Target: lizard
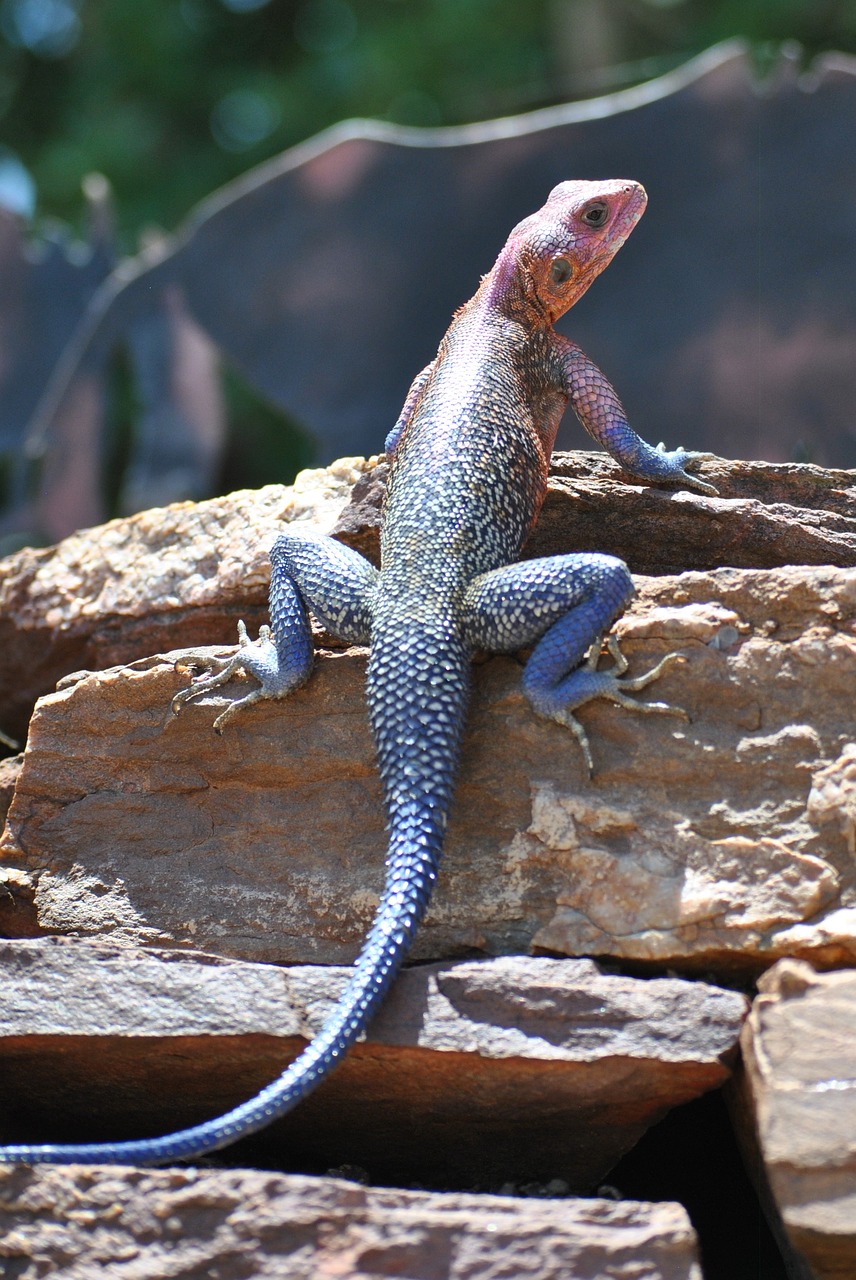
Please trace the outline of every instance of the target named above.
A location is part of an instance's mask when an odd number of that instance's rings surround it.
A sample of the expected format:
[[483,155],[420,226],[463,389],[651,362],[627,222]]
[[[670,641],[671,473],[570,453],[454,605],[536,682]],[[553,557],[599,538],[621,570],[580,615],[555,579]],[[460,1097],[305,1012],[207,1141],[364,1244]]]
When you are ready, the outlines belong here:
[[308,610],[340,640],[370,646],[366,695],[382,785],[389,833],[385,886],[371,927],[342,997],[313,1040],[272,1084],[222,1116],[157,1138],[67,1145],[17,1145],[0,1148],[0,1161],[163,1164],[224,1147],[286,1113],[323,1080],[366,1029],[407,954],[438,874],[467,708],[472,657],[476,651],[511,653],[533,645],[521,677],[524,692],[536,713],[568,727],[578,740],[590,776],[594,759],[575,710],[596,697],[646,712],[684,714],[678,707],[632,698],[683,656],[671,651],[651,669],[631,679],[615,639],[606,640],[614,665],[601,671],[602,640],[634,594],[625,562],[605,554],[575,553],[520,562],[518,556],[546,494],[549,461],[560,419],[569,402],[584,426],[634,478],[646,482],[676,482],[707,493],[717,491],[694,472],[708,454],[651,447],[633,430],[608,379],[577,345],[554,331],[553,323],[577,301],[624,243],[644,211],[648,196],[634,180],[562,181],[541,208],[516,226],[472,299],[457,311],[433,361],[415,378],[385,447],[391,465],[382,522],[380,568],[333,538],[288,532],[279,534],[271,551],[270,620],[253,643],[239,623],[239,649],[229,660],[197,655],[206,671],[175,697],[172,710],[224,684],[239,670],[256,678],[256,688],[228,704],[213,723],[218,732],[238,712],[262,698],[283,698],[310,678],[314,649]]

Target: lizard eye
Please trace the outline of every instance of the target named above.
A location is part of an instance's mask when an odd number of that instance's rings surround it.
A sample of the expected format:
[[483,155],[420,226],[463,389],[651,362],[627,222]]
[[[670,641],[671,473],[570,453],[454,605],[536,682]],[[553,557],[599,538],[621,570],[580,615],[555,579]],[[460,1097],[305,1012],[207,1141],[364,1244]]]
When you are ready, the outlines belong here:
[[573,266],[571,262],[564,258],[557,258],[551,263],[550,270],[550,277],[553,284],[560,285],[568,281],[573,276]]
[[599,228],[605,225],[608,219],[609,211],[607,204],[602,201],[597,201],[590,204],[582,214],[582,220],[588,225],[594,228]]

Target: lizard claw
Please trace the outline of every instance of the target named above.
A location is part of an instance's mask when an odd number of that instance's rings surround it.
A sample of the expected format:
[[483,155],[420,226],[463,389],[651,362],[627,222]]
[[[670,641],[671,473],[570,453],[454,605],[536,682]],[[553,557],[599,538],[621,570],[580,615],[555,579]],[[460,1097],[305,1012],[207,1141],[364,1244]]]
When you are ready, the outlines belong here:
[[695,469],[704,462],[714,459],[718,456],[710,452],[688,451],[681,447],[671,451],[666,449],[665,443],[661,442],[656,446],[657,450],[670,464],[669,480],[681,480],[690,488],[709,495],[718,496],[719,491],[716,487],[694,474]]
[[539,712],[571,729],[580,746],[590,778],[595,771],[590,745],[584,728],[572,713],[587,702],[599,698],[604,698],[624,708],[638,712],[673,715],[688,721],[690,716],[684,709],[664,702],[646,702],[629,697],[628,693],[639,692],[660,677],[664,670],[675,662],[682,663],[687,661],[686,655],[675,652],[667,653],[653,668],[633,678],[624,677],[629,664],[620,649],[617,636],[610,634],[605,641],[615,666],[605,671],[598,670],[602,647],[602,637],[593,642],[585,662],[571,675],[576,688],[566,701],[558,705],[548,697],[534,704]]
[[[663,671],[674,663],[687,663],[687,656],[678,652],[669,652],[653,667],[636,677],[620,679],[629,666],[628,661],[620,649],[617,636],[612,634],[607,637],[607,649],[615,664],[611,670],[603,674],[612,679],[613,689],[607,689],[600,695],[619,705],[635,711],[647,713],[671,714],[688,721],[690,717],[685,709],[665,702],[643,702],[626,697],[626,692],[638,692],[659,678]],[[599,645],[586,662],[595,671],[600,655]]]
[[653,702],[641,701],[628,697],[628,693],[639,692],[658,679],[665,670],[674,663],[682,664],[687,662],[686,656],[678,652],[669,652],[649,670],[631,678],[624,676],[629,664],[619,645],[618,637],[613,633],[606,638],[607,649],[615,665],[608,671],[598,673],[597,668],[601,653],[601,642],[593,645],[585,664],[587,670],[597,675],[603,683],[596,696],[603,697],[619,706],[638,712],[673,715],[688,722],[690,718],[685,709],[665,702],[657,701]]
[[182,706],[225,684],[240,669],[253,676],[260,682],[260,687],[232,702],[214,719],[213,728],[218,733],[222,733],[224,725],[239,711],[262,699],[281,697],[296,686],[293,679],[284,686],[279,676],[279,664],[270,626],[260,626],[258,641],[251,641],[243,621],[238,622],[239,650],[229,659],[214,657],[207,653],[191,654],[179,661],[183,666],[189,662],[207,669],[208,673],[195,679],[189,687],[176,694],[171,703],[172,714],[179,714]]

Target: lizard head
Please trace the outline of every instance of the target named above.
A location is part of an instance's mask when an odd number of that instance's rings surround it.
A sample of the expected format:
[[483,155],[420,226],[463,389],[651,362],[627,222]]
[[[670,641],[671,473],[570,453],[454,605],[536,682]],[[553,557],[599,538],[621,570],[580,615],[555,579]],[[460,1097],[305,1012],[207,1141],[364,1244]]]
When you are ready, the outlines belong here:
[[643,186],[630,180],[566,181],[553,188],[542,208],[519,223],[511,233],[491,275],[497,300],[517,301],[552,323],[577,301],[622,246],[643,213],[648,199]]

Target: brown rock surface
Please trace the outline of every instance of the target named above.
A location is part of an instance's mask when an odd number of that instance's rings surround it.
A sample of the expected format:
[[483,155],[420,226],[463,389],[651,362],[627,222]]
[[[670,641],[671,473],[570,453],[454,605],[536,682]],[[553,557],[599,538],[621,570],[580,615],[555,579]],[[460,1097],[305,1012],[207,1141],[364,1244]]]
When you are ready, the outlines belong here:
[[[101,942],[50,939],[6,944],[0,965],[4,1088],[15,1093],[18,1138],[130,1137],[208,1116],[255,1092],[298,1050],[342,985],[342,971],[275,970],[193,953],[285,962],[350,962],[362,940],[380,889],[385,833],[363,699],[364,653],[328,648],[310,685],[282,704],[257,705],[217,739],[210,722],[240,681],[171,718],[168,703],[189,677],[155,649],[230,640],[240,615],[254,628],[265,618],[266,551],[284,520],[330,531],[374,554],[384,467],[352,459],[280,487],[118,520],[44,551],[23,552],[0,565],[0,688],[22,724],[36,695],[68,676],[38,707],[4,838],[0,925],[16,938],[47,933],[88,934]],[[688,708],[691,723],[595,705],[583,710],[598,770],[590,781],[568,733],[533,716],[519,690],[519,661],[500,657],[480,664],[442,881],[414,953],[418,959],[537,950],[685,969],[753,972],[786,955],[830,966],[856,962],[856,744],[851,711],[856,659],[855,473],[715,461],[704,466],[718,499],[628,485],[604,454],[557,457],[549,497],[526,554],[593,549],[621,555],[638,571],[679,576],[637,579],[639,597],[618,628],[635,674],[675,647],[686,655],[649,694]],[[407,1141],[417,1142],[423,1179],[556,1175],[580,1187],[598,1177],[661,1111],[721,1081],[741,998],[698,985],[605,979],[588,966],[539,959],[424,968],[405,974],[373,1031],[323,1091],[250,1148],[267,1161],[291,1158],[303,1169],[374,1161],[388,1179],[406,1177]],[[205,1272],[272,1274],[287,1255],[290,1274],[377,1274],[400,1265],[414,1278],[439,1248],[455,1276],[489,1274],[498,1233],[466,1206],[466,1229],[433,1215],[437,1199],[402,1205],[362,1190],[326,1217],[311,1193],[270,1175],[229,1174],[196,1197],[194,1175],[51,1171],[0,1174],[14,1207],[11,1257],[79,1275],[113,1253],[157,1277],[181,1240]],[[746,1045],[764,1066],[742,1095],[756,1107],[762,1147],[787,1230],[823,1278],[851,1276],[852,1163],[844,1104],[851,1074],[844,1048],[833,1076],[787,1051],[788,1037],[823,1043],[850,997],[791,1027],[783,1008],[812,1002],[818,980],[792,966],[764,989]],[[518,1217],[500,1247],[519,1275],[612,1275],[647,1264],[652,1211],[640,1210],[624,1253],[576,1256],[566,1202],[544,1227]],[[589,1246],[600,1247],[602,1222],[626,1224],[621,1205],[585,1224]],[[674,1247],[663,1275],[699,1276],[684,1246]]]
[[[701,983],[675,979],[642,980],[601,974],[592,962],[512,957],[405,970],[365,1042],[358,1045],[324,1088],[252,1144],[253,1155],[302,1170],[352,1162],[370,1169],[374,1180],[496,1186],[508,1178],[563,1178],[574,1190],[588,1191],[665,1111],[723,1083],[747,1007],[744,996]],[[201,1121],[246,1099],[276,1076],[318,1029],[343,988],[349,969],[312,966],[280,969],[189,953],[148,951],[68,939],[0,943],[0,1059],[6,1098],[14,1098],[0,1141],[78,1141],[161,1132]],[[458,1139],[466,1115],[467,1142]]]
[[[182,503],[85,530],[48,549],[25,550],[0,562],[0,696],[6,732],[23,734],[34,701],[73,670],[102,668],[180,646],[231,643],[241,615],[253,630],[266,616],[267,552],[281,525],[294,522],[337,535],[375,559],[386,466],[374,459],[343,459],[326,469],[301,472],[293,486],[270,486],[196,504]],[[577,550],[597,550],[620,555],[636,573],[660,573],[721,566],[768,567],[789,564],[856,565],[856,473],[803,465],[717,461],[706,464],[704,474],[720,488],[720,498],[629,484],[618,467],[602,452],[573,452],[554,456],[550,494],[525,554],[532,556]]]
[[5,816],[11,803],[23,763],[23,755],[5,757],[0,760],[0,823],[5,822]]
[[248,1276],[354,1280],[397,1276],[415,1280],[492,1280],[500,1275],[525,1280],[701,1280],[692,1228],[681,1205],[595,1200],[530,1200],[493,1196],[440,1194],[361,1186],[331,1178],[318,1179],[236,1170],[131,1170],[104,1166],[87,1169],[0,1169],[0,1258],[8,1259],[16,1277],[49,1274],[59,1280],[109,1273],[150,1280],[192,1275],[234,1280]]
[[744,1066],[737,1092],[737,1108],[750,1152],[760,1153],[760,1160],[750,1160],[750,1167],[765,1170],[767,1196],[794,1251],[790,1274],[828,1280],[851,1280],[856,1273],[856,999],[856,972],[818,974],[806,963],[783,961],[764,975],[741,1038]]
[[[856,675],[856,569],[785,568],[774,570],[725,570],[638,581],[639,597],[618,627],[634,671],[645,669],[671,648],[687,656],[656,684],[655,696],[686,707],[692,723],[592,703],[581,712],[592,739],[597,775],[587,779],[576,743],[567,730],[534,717],[519,690],[519,662],[497,657],[477,666],[474,699],[443,875],[414,952],[421,959],[539,949],[569,955],[597,954],[678,967],[758,969],[783,955],[811,956],[824,967],[856,959],[856,871],[852,854],[856,787],[852,707]],[[238,681],[171,717],[169,700],[188,679],[166,657],[73,678],[39,704],[1,848],[18,877],[3,924],[16,937],[37,931],[116,935],[131,942],[187,947],[276,962],[350,962],[360,945],[380,890],[385,834],[363,696],[364,653],[323,654],[311,683],[281,703],[259,704],[230,724],[222,738],[210,732],[213,715],[242,685]]]
[[[799,564],[856,565],[856,471],[830,470],[807,464],[775,464],[716,459],[704,464],[702,475],[720,490],[717,497],[632,483],[614,460],[602,452],[577,451],[553,454],[549,491],[539,521],[524,551],[527,558],[576,551],[599,551],[617,555],[636,573],[657,574],[731,566],[757,568]],[[334,528],[335,535],[377,561],[380,511],[387,475],[386,463],[380,463],[360,477]]]
[[198,503],[185,502],[141,513],[74,534],[51,548],[24,550],[0,562],[0,699],[7,733],[22,732],[36,698],[51,689],[65,674],[85,667],[98,669],[179,645],[232,643],[240,616],[254,628],[267,617],[268,551],[283,523],[307,524],[322,533],[331,530],[356,481],[371,464],[362,459],[342,459],[328,468],[302,472],[293,486],[272,485]]

